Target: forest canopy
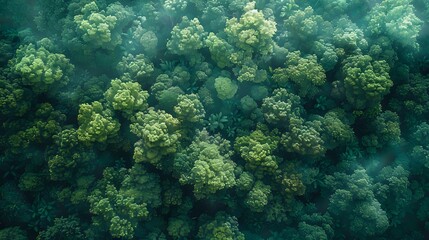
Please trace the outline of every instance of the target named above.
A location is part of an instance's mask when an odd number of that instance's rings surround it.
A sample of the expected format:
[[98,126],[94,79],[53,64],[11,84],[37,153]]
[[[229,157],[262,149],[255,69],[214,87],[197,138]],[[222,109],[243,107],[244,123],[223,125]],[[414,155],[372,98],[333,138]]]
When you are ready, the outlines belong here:
[[225,240],[344,239],[429,239],[429,0],[193,0],[0,0],[0,239],[74,240],[85,239],[179,239]]

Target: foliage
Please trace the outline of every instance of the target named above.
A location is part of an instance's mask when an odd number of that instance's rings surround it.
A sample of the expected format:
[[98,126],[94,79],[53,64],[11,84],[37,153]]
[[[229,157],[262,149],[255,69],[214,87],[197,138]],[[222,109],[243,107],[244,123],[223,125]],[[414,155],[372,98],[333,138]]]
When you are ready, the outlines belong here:
[[265,19],[263,13],[255,9],[255,2],[249,2],[244,9],[245,13],[239,19],[235,18],[228,19],[226,23],[225,32],[228,36],[228,40],[237,47],[247,52],[257,53],[264,55],[269,54],[273,49],[273,44],[272,37],[276,31],[276,23],[273,21]]
[[64,217],[58,218],[57,217],[54,221],[54,225],[50,226],[45,230],[41,232],[40,233],[37,237],[37,240],[60,239],[85,239],[84,235],[80,226],[78,218],[71,216],[73,217],[62,218]]
[[253,187],[249,192],[245,200],[245,203],[248,208],[253,211],[257,212],[261,212],[265,209],[264,208],[268,203],[269,197],[271,193],[271,189],[269,185],[267,185],[260,181],[256,181]]
[[215,81],[214,85],[216,90],[218,94],[218,96],[221,100],[225,100],[233,98],[236,93],[238,89],[238,87],[231,79],[224,77],[219,77],[215,79]]
[[336,23],[336,28],[334,32],[333,41],[334,45],[345,50],[347,52],[360,51],[364,50],[368,47],[368,43],[364,36],[363,31],[355,24],[349,19],[345,17],[341,17]]
[[[339,111],[335,110],[328,112],[322,117],[318,117],[314,116],[315,120],[313,120],[313,124],[322,128],[320,133],[325,146],[328,149],[333,149],[339,146],[343,146],[348,144],[352,144],[356,141],[356,137],[352,128],[348,125],[348,121],[343,111]],[[320,120],[320,125],[318,124]]]
[[397,114],[393,112],[389,111],[385,111],[378,116],[376,118],[372,124],[370,125],[372,134],[367,135],[362,138],[363,144],[366,144],[365,141],[368,140],[366,147],[370,148],[372,147],[381,148],[385,146],[394,145],[399,143],[400,141],[401,130],[400,129],[399,118]]
[[106,91],[104,95],[108,103],[116,110],[123,112],[125,116],[130,117],[136,112],[145,110],[148,106],[147,101],[149,95],[147,91],[142,90],[140,84],[136,82],[123,82],[119,79],[115,79],[111,81],[111,87]]
[[286,28],[291,34],[292,39],[299,41],[308,42],[314,41],[318,36],[325,26],[321,25],[325,23],[320,15],[315,15],[314,10],[310,5],[304,9],[300,9],[293,12],[284,22]]
[[271,124],[280,124],[288,126],[292,118],[300,118],[303,109],[300,103],[300,97],[290,92],[284,88],[274,89],[272,96],[263,99],[262,110],[266,121]]
[[2,240],[13,239],[20,240],[24,240],[28,239],[26,234],[25,231],[18,227],[9,227],[0,230],[0,239]]
[[38,42],[37,48],[34,44],[22,45],[17,49],[15,56],[10,62],[13,71],[20,76],[23,84],[31,86],[36,93],[46,92],[53,86],[63,86],[68,83],[70,75],[75,67],[70,63],[69,60],[65,55],[57,53],[52,53],[47,46],[43,44],[47,41],[51,41],[48,39],[43,39]]
[[429,238],[429,126],[427,122],[429,105],[428,4],[426,0],[250,0],[156,0],[146,1],[124,0],[0,0],[0,178],[0,239],[284,239],[404,239],[421,240]]
[[428,143],[429,133],[429,125],[425,122],[423,122],[417,126],[416,127],[413,133],[413,146],[411,154],[412,157],[416,160],[414,164],[413,169],[417,170],[418,169],[423,170],[422,167],[427,168],[429,168],[429,147]]
[[182,18],[182,22],[174,27],[171,33],[171,37],[167,43],[167,47],[172,53],[180,55],[191,55],[204,46],[204,40],[205,34],[204,29],[197,18],[189,20],[186,16]]
[[271,173],[275,171],[278,167],[278,163],[279,159],[274,154],[274,152],[277,148],[279,142],[279,138],[276,134],[276,130],[271,133],[267,131],[262,129],[258,129],[252,132],[250,135],[238,137],[235,141],[235,149],[252,169],[264,170]]
[[300,97],[305,97],[307,96],[312,97],[318,92],[318,88],[325,83],[326,77],[322,66],[317,63],[317,58],[315,55],[311,55],[304,58],[300,57],[300,51],[288,53],[287,59],[285,65],[288,67],[284,68],[278,68],[274,70],[273,79],[276,83],[283,87],[285,87],[288,81],[291,81],[297,85],[298,91]]
[[66,116],[62,113],[53,108],[52,104],[46,103],[41,103],[34,108],[35,112],[30,113],[25,116],[32,120],[21,124],[18,127],[14,121],[4,123],[5,133],[9,127],[15,127],[16,131],[11,134],[10,136],[6,135],[8,140],[8,145],[11,151],[16,153],[35,145],[51,142],[53,136],[61,130],[61,126],[64,122]]
[[169,234],[169,235],[176,239],[179,239],[188,236],[192,229],[192,223],[189,218],[185,217],[179,217],[177,218],[171,218],[169,221],[167,230]]
[[334,179],[336,188],[331,196],[330,195],[328,210],[331,215],[337,218],[338,223],[345,227],[354,236],[358,238],[366,238],[374,235],[383,233],[387,228],[389,224],[386,213],[381,207],[380,202],[376,199],[372,190],[372,181],[364,169],[357,169],[351,176],[344,175],[340,173],[336,174]]
[[[122,188],[117,188],[114,181],[126,177],[123,175],[125,171],[114,172],[114,169],[108,168],[103,171],[103,179],[99,181],[99,186],[91,194],[88,198],[90,205],[90,211],[95,217],[93,220],[95,225],[104,228],[110,232],[113,237],[133,238],[133,233],[136,227],[138,220],[148,216],[147,203],[126,192],[121,192]],[[128,180],[124,179],[125,183]]]
[[135,144],[134,159],[137,162],[148,162],[160,168],[162,165],[160,161],[163,156],[176,152],[177,147],[181,136],[179,129],[180,124],[179,120],[162,110],[155,111],[154,109],[149,109],[147,113],[137,112],[132,120],[133,122],[130,126],[131,132],[138,136],[141,140]]
[[11,183],[5,183],[0,188],[0,192],[1,196],[0,201],[2,208],[1,214],[1,218],[7,221],[18,223],[22,223],[27,222],[31,219],[30,207],[29,203],[25,200],[23,192],[20,192],[18,188],[15,184]]
[[122,78],[127,80],[130,81],[141,81],[150,76],[154,70],[153,64],[142,54],[139,54],[135,56],[128,54],[128,55],[123,57],[121,62],[119,62],[117,67],[119,71],[123,74]]
[[11,83],[5,79],[0,78],[0,115],[11,115],[22,116],[27,111],[30,106],[30,104],[27,100],[28,97],[25,96],[25,90],[17,86],[17,84]]
[[208,132],[204,130],[203,131],[197,132],[194,140],[187,148],[177,154],[174,160],[174,167],[179,176],[179,181],[183,184],[192,184],[194,187],[194,194],[198,199],[201,198],[206,197],[220,190],[233,187],[235,184],[235,177],[234,173],[235,163],[230,160],[231,153],[229,141],[223,139],[218,136],[210,136]]
[[212,221],[209,221],[200,227],[198,231],[198,239],[212,239],[219,240],[223,239],[227,240],[231,240],[235,239],[240,240],[245,240],[244,236],[240,231],[239,232],[237,218],[229,216],[223,212],[219,212]]
[[358,109],[362,109],[371,106],[373,106],[381,101],[384,96],[388,93],[393,83],[389,76],[389,65],[384,61],[373,61],[371,57],[367,55],[356,55],[345,59],[343,67],[344,80],[345,92],[348,102]]
[[211,114],[206,122],[205,122],[210,132],[215,132],[221,130],[223,130],[225,127],[226,123],[228,123],[228,117],[222,114],[222,112],[221,112],[217,114]]
[[368,28],[371,34],[384,34],[399,42],[402,46],[409,46],[413,48],[418,48],[418,44],[416,40],[423,22],[414,13],[415,10],[410,0],[402,0],[398,1],[388,0],[377,4],[371,11],[368,16]]
[[418,74],[409,76],[409,80],[397,86],[395,90],[394,98],[391,100],[390,105],[397,113],[401,113],[405,122],[411,125],[415,125],[419,120],[420,118],[424,118],[428,113],[429,105],[429,81],[423,75]]
[[231,60],[228,56],[233,54],[234,50],[233,46],[223,39],[217,36],[213,33],[211,32],[206,39],[205,43],[209,50],[210,51],[212,60],[216,63],[218,67],[222,68],[232,66],[232,62]]
[[202,120],[205,116],[205,112],[204,107],[196,94],[190,94],[186,95],[180,95],[178,98],[178,103],[174,108],[174,110],[177,115],[179,120],[183,122],[197,123],[202,121]]
[[290,131],[283,133],[281,143],[285,148],[289,152],[295,152],[302,155],[308,155],[313,156],[322,155],[326,151],[323,140],[317,128],[313,127],[311,122],[304,122],[300,119],[294,118],[290,120]]
[[117,120],[113,118],[113,113],[110,109],[106,109],[100,102],[96,101],[89,104],[80,104],[78,119],[79,123],[79,127],[77,131],[78,139],[83,142],[105,142],[107,139],[115,136],[119,130],[120,124]]
[[83,49],[86,54],[89,54],[93,51],[99,49],[112,50],[117,46],[122,43],[122,39],[120,30],[130,17],[132,13],[129,9],[125,9],[120,3],[115,3],[110,5],[104,10],[100,9],[96,2],[92,1],[82,6],[77,12],[77,14],[72,17],[69,24],[69,28],[63,31],[63,40],[76,42],[73,44]]

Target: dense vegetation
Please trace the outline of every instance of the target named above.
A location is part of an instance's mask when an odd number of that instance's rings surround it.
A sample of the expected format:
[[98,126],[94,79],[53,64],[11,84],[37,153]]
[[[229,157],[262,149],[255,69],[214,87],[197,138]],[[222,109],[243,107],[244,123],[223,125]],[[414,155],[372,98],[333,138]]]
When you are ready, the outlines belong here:
[[429,239],[429,2],[425,0],[255,0],[147,0],[0,0],[0,210],[0,240],[13,239],[216,239],[220,240],[337,239]]

